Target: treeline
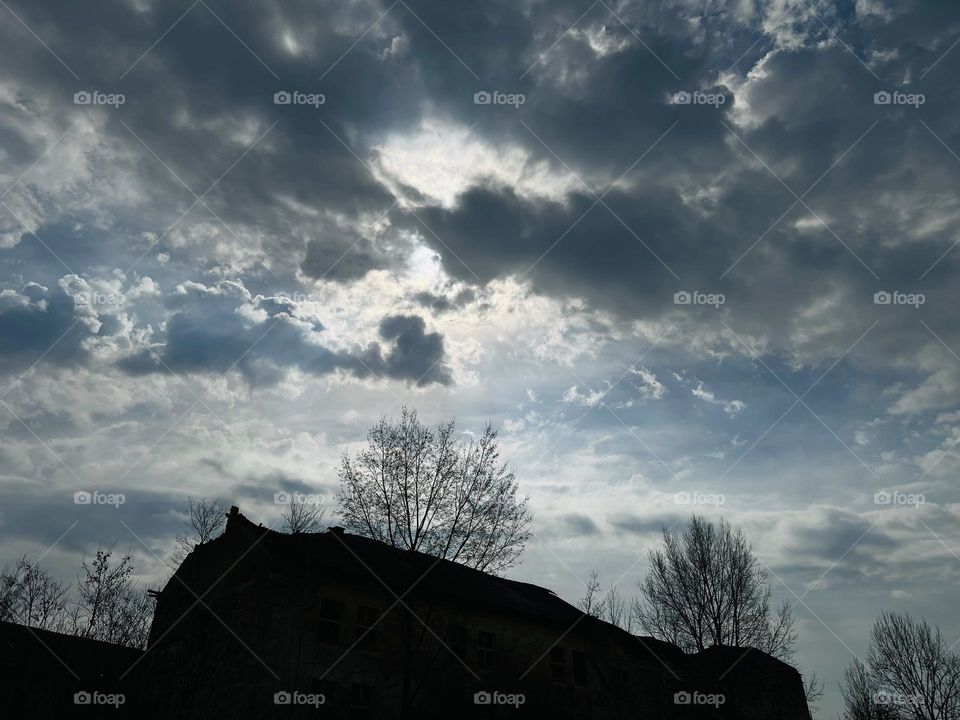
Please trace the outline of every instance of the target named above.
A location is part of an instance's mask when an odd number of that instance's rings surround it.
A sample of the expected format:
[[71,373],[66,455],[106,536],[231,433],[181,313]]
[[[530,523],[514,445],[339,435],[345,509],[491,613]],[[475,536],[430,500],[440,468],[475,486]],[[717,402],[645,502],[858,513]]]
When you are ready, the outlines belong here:
[[[648,576],[636,583],[637,596],[629,599],[620,594],[615,583],[604,593],[596,571],[587,578],[585,594],[578,604],[584,612],[633,632],[672,642],[690,653],[716,645],[755,647],[793,665],[796,637],[790,604],[785,603],[774,611],[766,570],[754,554],[743,533],[722,520],[715,524],[695,515],[681,531],[664,530],[662,546],[650,551]],[[838,720],[960,720],[960,656],[945,641],[939,628],[905,613],[883,612],[873,625],[868,652],[851,663],[839,684],[844,707]],[[813,672],[803,680],[809,706],[814,710],[822,696],[823,685]]]
[[116,556],[113,549],[100,547],[93,559],[83,557],[75,588],[61,583],[36,561],[23,557],[12,567],[5,567],[0,573],[0,620],[51,631],[73,634],[81,637],[145,649],[153,613],[153,600],[133,578],[133,560],[129,553]]
[[[38,562],[22,556],[12,567],[6,566],[0,573],[0,620],[28,626],[142,649],[146,648],[154,611],[154,601],[146,589],[134,579],[134,561],[132,552],[117,554],[113,547],[100,546],[92,559],[82,558],[76,584],[63,584]],[[190,498],[184,512],[183,531],[176,536],[169,567],[172,572],[195,547],[218,536],[224,528],[226,505],[218,499]]]
[[[145,588],[134,580],[134,558],[129,551],[118,556],[112,547],[99,547],[93,559],[84,556],[75,585],[62,583],[37,561],[31,561],[26,555],[0,572],[0,620],[28,626],[142,649],[146,648],[154,610],[154,601]],[[184,512],[183,531],[176,536],[170,570],[174,570],[195,547],[219,536],[225,526],[226,504],[219,499],[189,498]],[[321,531],[325,511],[324,506],[293,502],[282,513],[279,531],[292,533]]]
[[[577,606],[586,613],[616,625],[631,633],[644,634],[672,643],[690,654],[718,645],[758,649],[794,665],[797,636],[791,606],[785,602],[774,609],[767,571],[743,533],[721,519],[715,524],[702,516],[693,515],[681,530],[663,529],[662,546],[649,551],[647,576],[636,582],[637,596],[629,599],[621,595],[615,582],[604,592],[597,572],[592,572],[587,579],[585,593]],[[815,709],[822,695],[823,685],[814,671],[804,677],[804,688],[808,704]]]
[[930,625],[923,619],[917,620],[907,614],[883,612],[872,628],[870,647],[864,659],[855,659],[845,672],[841,688],[845,708],[842,720],[960,720],[960,656],[952,650],[955,644],[948,647],[939,628]]

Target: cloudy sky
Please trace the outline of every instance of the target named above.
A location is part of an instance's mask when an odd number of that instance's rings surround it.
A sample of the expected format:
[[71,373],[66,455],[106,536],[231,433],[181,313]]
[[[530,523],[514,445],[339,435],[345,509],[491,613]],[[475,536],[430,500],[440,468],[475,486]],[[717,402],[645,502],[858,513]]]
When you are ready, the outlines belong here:
[[[515,575],[575,600],[591,568],[630,595],[661,528],[696,510],[742,524],[768,567],[776,596],[793,604],[801,633],[799,663],[827,679],[823,718],[838,709],[836,683],[845,664],[866,649],[868,628],[880,608],[910,610],[942,625],[951,644],[960,636],[955,610],[960,554],[960,328],[958,320],[960,97],[960,7],[950,0],[512,0],[508,2],[116,0],[104,3],[3,1],[0,10],[0,540],[5,563],[26,552],[71,578],[83,552],[112,541],[135,552],[144,583],[161,577],[185,497],[218,494],[264,524],[276,522],[279,489],[333,494],[339,453],[359,446],[370,423],[409,404],[431,423],[454,416],[465,434],[493,420],[536,515],[536,535]],[[77,490],[125,494],[122,507],[74,505]]]

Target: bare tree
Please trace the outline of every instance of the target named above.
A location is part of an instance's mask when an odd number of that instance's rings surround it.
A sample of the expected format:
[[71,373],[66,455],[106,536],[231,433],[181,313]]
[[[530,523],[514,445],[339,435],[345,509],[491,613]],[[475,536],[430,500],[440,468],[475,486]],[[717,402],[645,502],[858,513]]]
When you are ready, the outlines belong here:
[[310,533],[315,533],[322,531],[325,514],[325,509],[322,504],[313,502],[304,502],[292,500],[285,511],[281,515],[283,531],[291,534]]
[[602,588],[597,571],[591,571],[585,583],[585,594],[577,603],[577,607],[589,616],[606,621],[632,633],[634,618],[630,605],[620,594],[618,588],[614,585],[605,593],[600,592]]
[[74,634],[84,637],[141,648],[145,647],[152,615],[152,601],[144,590],[138,587],[132,578],[133,568],[132,556],[128,553],[120,557],[118,562],[112,562],[113,549],[100,547],[91,562],[84,558],[82,565],[83,576],[78,578],[78,599],[71,618],[72,630]]
[[803,675],[803,683],[804,693],[808,709],[810,710],[811,714],[815,714],[818,710],[824,693],[824,684],[814,669],[808,674]]
[[68,588],[53,578],[48,571],[41,567],[38,562],[30,562],[25,556],[18,560],[13,570],[5,568],[0,573],[0,620],[14,622],[32,627],[56,631],[64,630],[67,623]]
[[19,601],[19,582],[15,570],[11,571],[7,566],[0,573],[0,621],[6,621],[13,622],[17,612],[17,608]]
[[904,717],[911,716],[901,715],[898,708],[894,704],[879,702],[884,699],[879,690],[867,667],[859,659],[855,659],[853,663],[847,668],[840,686],[841,694],[844,704],[843,720],[899,720]]
[[841,688],[849,720],[895,719],[900,720],[957,720],[960,716],[960,657],[947,647],[938,628],[933,628],[924,620],[915,620],[906,614],[884,612],[875,622],[871,635],[871,645],[865,664],[857,660],[847,670]]
[[592,571],[585,583],[585,593],[583,598],[577,603],[577,607],[587,615],[596,618],[600,618],[603,610],[600,593],[601,585],[599,580],[597,571]]
[[193,549],[197,545],[204,543],[216,537],[221,533],[225,523],[227,507],[220,499],[197,498],[188,498],[187,516],[183,522],[185,531],[176,537],[176,546],[171,559],[179,565]]
[[781,659],[791,659],[797,638],[790,608],[785,602],[775,615],[770,608],[771,593],[766,572],[741,531],[735,531],[722,519],[716,526],[701,516],[694,515],[679,535],[665,529],[663,535],[664,547],[650,552],[650,572],[639,584],[642,600],[634,605],[638,626],[651,635],[672,642],[688,652],[695,652],[714,645],[754,647]]
[[627,602],[622,598],[616,585],[614,585],[608,591],[603,599],[602,608],[602,619],[627,631],[632,633],[634,618],[631,609]]
[[338,497],[345,526],[353,531],[398,547],[414,550],[466,564],[480,570],[496,573],[516,564],[530,535],[531,518],[526,497],[520,497],[514,473],[501,461],[496,431],[489,423],[478,440],[465,443],[456,441],[453,421],[441,424],[434,430],[420,423],[415,412],[404,407],[399,422],[383,420],[369,430],[367,448],[353,458],[344,454],[339,474],[341,487]]

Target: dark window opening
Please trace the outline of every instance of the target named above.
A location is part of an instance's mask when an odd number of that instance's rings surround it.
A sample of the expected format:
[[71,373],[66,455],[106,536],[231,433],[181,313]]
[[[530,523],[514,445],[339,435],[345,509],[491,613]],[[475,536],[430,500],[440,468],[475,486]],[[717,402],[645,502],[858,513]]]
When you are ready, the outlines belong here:
[[320,618],[318,624],[318,642],[331,645],[339,645],[341,641],[341,623],[344,607],[344,603],[340,601],[327,598],[323,598],[320,604]]
[[467,628],[461,625],[452,625],[450,628],[449,646],[454,655],[462,662],[466,662],[467,658],[467,648],[469,640],[469,633]]
[[352,717],[361,718],[365,719],[370,717],[369,713],[376,705],[376,689],[371,685],[365,685],[361,683],[354,683],[350,690],[350,708]]
[[495,637],[493,633],[482,631],[478,631],[477,636],[477,645],[479,664],[480,669],[488,670],[494,668],[495,652]]
[[359,642],[359,647],[370,650],[378,649],[379,644],[379,636],[377,623],[380,617],[380,609],[363,606],[359,606],[357,610],[357,619],[355,629],[355,637]]
[[314,679],[311,683],[311,693],[324,695],[324,706],[336,706],[339,694],[339,686],[337,681],[324,679]]
[[572,658],[573,674],[573,678],[576,685],[581,686],[587,685],[587,667],[586,656],[583,651],[575,650],[571,652]]
[[551,675],[554,681],[566,681],[566,654],[564,648],[558,647],[552,647],[550,654]]

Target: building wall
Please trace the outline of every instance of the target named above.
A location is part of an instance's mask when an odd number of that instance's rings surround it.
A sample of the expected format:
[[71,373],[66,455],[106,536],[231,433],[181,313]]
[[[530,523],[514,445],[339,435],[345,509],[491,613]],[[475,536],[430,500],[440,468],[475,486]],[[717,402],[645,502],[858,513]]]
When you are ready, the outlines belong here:
[[[191,554],[161,594],[146,660],[148,705],[162,718],[244,717],[323,718],[544,717],[575,720],[633,717],[704,718],[704,708],[678,706],[672,701],[677,691],[721,688],[709,675],[687,665],[696,658],[660,642],[660,658],[644,650],[635,637],[588,617],[574,625],[550,623],[536,617],[509,615],[475,602],[467,608],[412,594],[401,603],[371,576],[361,581],[325,567],[322,558],[279,559],[238,535],[224,536]],[[758,669],[728,677],[722,688],[738,697],[720,710],[711,708],[710,718],[772,717],[808,720],[797,673],[785,675],[773,665],[773,675],[764,678]],[[324,705],[276,704],[277,692],[308,702],[322,693]],[[476,704],[475,694],[486,692],[519,705]],[[483,641],[493,635],[493,653],[488,652]],[[365,636],[363,627],[380,618]]]

